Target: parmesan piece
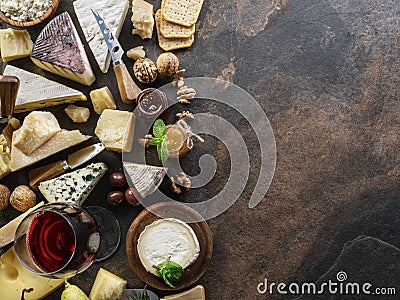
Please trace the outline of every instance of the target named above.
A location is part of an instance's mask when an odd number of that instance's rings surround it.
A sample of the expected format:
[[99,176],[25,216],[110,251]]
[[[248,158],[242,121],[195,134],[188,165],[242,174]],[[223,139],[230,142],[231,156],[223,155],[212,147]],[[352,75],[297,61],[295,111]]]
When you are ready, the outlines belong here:
[[102,112],[106,109],[115,109],[117,108],[115,102],[115,101],[108,87],[107,86],[102,88],[90,91],[90,96],[94,109],[97,114],[102,114]]
[[64,109],[66,113],[71,119],[74,123],[83,123],[87,121],[89,119],[90,115],[90,111],[88,108],[84,107],[79,107],[74,105],[70,105]]
[[153,9],[153,5],[143,0],[132,0],[132,12],[133,14],[131,19],[134,29],[132,30],[132,34],[137,34],[143,39],[151,39],[154,25]]
[[17,59],[29,56],[31,54],[33,47],[33,43],[29,34],[27,30],[16,30],[9,28],[0,30],[0,42],[1,56],[4,62],[6,62]]

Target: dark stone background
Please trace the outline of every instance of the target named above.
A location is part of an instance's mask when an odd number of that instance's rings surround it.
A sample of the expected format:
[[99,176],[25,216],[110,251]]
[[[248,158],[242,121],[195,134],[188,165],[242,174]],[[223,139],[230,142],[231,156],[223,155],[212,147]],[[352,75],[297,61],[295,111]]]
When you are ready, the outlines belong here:
[[[346,271],[349,282],[371,282],[376,287],[395,287],[400,294],[399,232],[400,117],[400,66],[399,62],[400,2],[393,0],[317,0],[288,1],[284,0],[216,0],[205,1],[197,28],[195,44],[188,50],[175,51],[189,77],[199,76],[218,77],[239,85],[255,97],[269,118],[275,134],[278,158],[274,180],[264,200],[253,210],[246,205],[257,180],[260,155],[255,135],[250,134],[245,137],[252,158],[250,180],[242,196],[228,211],[208,222],[214,235],[214,255],[209,269],[198,283],[205,286],[208,299],[274,299],[280,296],[258,295],[256,286],[266,278],[271,282],[322,282],[335,278],[338,271]],[[201,152],[213,153],[219,165],[215,179],[200,193],[193,189],[178,199],[185,201],[201,200],[219,191],[230,167],[224,148],[216,141],[210,140],[194,150],[184,164],[189,173],[199,171],[196,159]],[[141,287],[143,284],[128,266],[124,241],[115,255],[103,263],[94,265],[70,281],[88,293],[98,270],[101,266],[126,279],[131,287]],[[90,89],[37,69],[27,58],[11,63],[86,92],[107,85],[118,95],[115,79],[111,70],[105,75],[101,74],[89,50],[88,53],[98,78]],[[129,13],[120,39],[125,50],[143,43],[149,58],[155,59],[162,52],[157,43],[155,34],[152,40],[143,42],[130,34],[131,26]],[[121,222],[124,240],[128,226],[140,211],[125,204],[119,208],[111,208]],[[107,206],[105,196],[110,189],[104,178],[85,204]],[[107,162],[111,172],[121,170],[121,156],[115,153],[104,152],[94,160]],[[3,182],[11,187],[27,182],[27,170],[7,176]],[[62,128],[71,129],[78,128],[62,114],[64,106],[48,109],[58,115]],[[89,122],[79,128],[83,133],[92,135],[98,117],[93,111]],[[241,133],[249,133],[248,125],[233,112],[228,112]],[[305,299],[366,299],[366,296],[313,296]],[[0,226],[18,213],[11,208],[0,213]],[[76,21],[70,1],[62,0],[57,14],[67,10]],[[193,103],[189,109],[198,112],[208,106]],[[76,149],[69,150],[42,163],[52,162]],[[29,30],[34,39],[43,25]],[[374,299],[398,299],[398,296],[375,296]],[[46,299],[59,299],[60,290]],[[119,109],[130,108],[118,100]],[[163,183],[162,190],[168,192],[168,183]],[[126,60],[130,69],[133,62]],[[218,106],[209,108],[218,112]],[[157,79],[156,86],[164,83]],[[90,101],[83,105],[91,107]]]

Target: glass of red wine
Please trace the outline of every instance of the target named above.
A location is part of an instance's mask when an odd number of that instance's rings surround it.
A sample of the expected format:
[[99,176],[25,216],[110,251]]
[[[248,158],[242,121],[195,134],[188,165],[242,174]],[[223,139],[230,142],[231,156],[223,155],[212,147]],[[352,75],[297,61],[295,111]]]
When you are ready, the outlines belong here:
[[99,250],[100,244],[100,229],[94,217],[85,209],[77,205],[65,202],[59,202],[45,205],[32,212],[21,222],[16,231],[14,242],[14,247],[16,254],[22,265],[32,272],[45,277],[54,278],[67,278],[83,271],[89,267],[95,259],[96,254]]

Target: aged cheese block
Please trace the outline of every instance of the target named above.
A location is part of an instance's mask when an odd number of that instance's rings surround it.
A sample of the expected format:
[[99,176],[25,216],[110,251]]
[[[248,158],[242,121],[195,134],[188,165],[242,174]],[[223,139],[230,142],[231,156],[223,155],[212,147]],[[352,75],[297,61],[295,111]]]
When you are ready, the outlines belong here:
[[134,131],[135,123],[135,118],[133,113],[119,110],[105,109],[102,113],[98,121],[96,126],[95,133],[100,140],[108,150],[120,152],[124,151],[128,152],[132,149]]
[[75,123],[82,123],[87,122],[90,116],[90,112],[89,108],[83,107],[79,107],[71,104],[67,107],[64,110],[71,120]]
[[174,218],[167,218],[158,220],[147,226],[145,228],[140,235],[137,244],[138,255],[145,269],[149,272],[156,274],[156,270],[153,266],[159,264],[168,258],[185,268],[189,266],[198,258],[200,250],[199,242],[196,235],[191,227],[182,221]]
[[[10,150],[8,146],[7,148],[8,143],[6,138],[5,138],[4,134],[1,134],[0,137],[0,179],[1,179],[8,175],[11,171],[9,165],[11,157],[10,154]],[[0,231],[0,245],[1,243],[1,229]]]
[[81,92],[45,78],[41,76],[7,64],[3,75],[10,75],[18,77],[21,83],[17,97],[15,107],[15,113],[29,111],[44,107],[54,106],[55,105],[71,103],[78,101],[83,101],[87,100],[86,96]]
[[0,299],[9,300],[21,300],[22,290],[31,288],[34,290],[29,293],[25,293],[24,298],[26,300],[34,300],[41,299],[53,292],[64,283],[64,279],[50,279],[34,274],[22,266],[15,254],[14,248],[12,246],[0,259]]
[[165,175],[168,169],[163,167],[158,167],[128,162],[123,162],[124,169],[130,179],[138,192],[143,199],[156,191],[161,184]]
[[90,293],[89,298],[92,300],[117,299],[120,299],[122,293],[126,286],[127,281],[104,269],[100,268],[98,272]]
[[95,77],[78,34],[69,14],[65,12],[52,19],[46,26],[39,35],[35,43],[31,56],[32,61],[39,67],[43,69],[58,75],[81,83],[89,86],[95,81]]
[[83,135],[77,130],[69,131],[63,130],[59,132],[40,147],[34,151],[28,156],[16,147],[12,147],[11,154],[11,158],[10,167],[12,171],[16,171],[24,168],[42,160],[54,154],[73,146],[78,144],[90,138],[90,136]]
[[137,34],[143,39],[151,39],[154,25],[153,9],[153,5],[143,0],[132,0],[132,16],[131,20],[134,28],[132,31],[132,34]]
[[0,46],[1,56],[4,62],[6,62],[17,59],[29,56],[32,53],[33,43],[29,34],[27,30],[15,30],[11,28],[7,28],[9,29],[4,29],[0,30]]
[[110,63],[111,56],[110,55],[103,36],[100,31],[97,23],[90,9],[95,9],[100,12],[102,16],[107,22],[107,23],[112,30],[114,36],[118,38],[122,29],[129,7],[129,0],[124,0],[120,1],[116,0],[98,0],[94,2],[83,0],[78,0],[73,2],[74,8],[87,42],[102,72],[107,73]]
[[97,114],[101,114],[105,109],[115,109],[117,108],[115,102],[115,101],[108,87],[107,86],[102,88],[90,91],[90,98],[92,102],[94,109]]
[[24,154],[29,155],[35,150],[41,146],[57,133],[61,131],[58,121],[53,114],[49,112],[39,111],[32,111],[29,115],[25,117],[23,124],[20,128],[13,133],[13,145],[21,150]]
[[108,169],[104,163],[93,163],[88,166],[47,181],[39,183],[39,189],[48,202],[55,202],[60,201],[73,202],[81,206],[83,203]]

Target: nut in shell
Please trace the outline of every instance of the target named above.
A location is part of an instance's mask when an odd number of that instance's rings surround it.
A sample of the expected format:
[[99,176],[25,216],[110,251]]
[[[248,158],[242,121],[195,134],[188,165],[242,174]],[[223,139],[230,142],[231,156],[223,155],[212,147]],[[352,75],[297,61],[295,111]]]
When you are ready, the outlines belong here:
[[153,61],[147,58],[142,59],[141,57],[140,59],[136,60],[136,61],[133,67],[135,77],[141,82],[144,83],[148,84],[154,82],[157,77],[157,68]]
[[10,199],[10,203],[12,207],[21,212],[24,212],[36,205],[36,195],[28,186],[24,185],[20,185],[15,188],[15,189],[11,194]]
[[159,72],[162,76],[169,77],[173,75],[178,71],[179,67],[179,59],[174,54],[170,52],[165,52],[167,53],[163,53],[158,57],[156,62],[157,68]]
[[10,195],[10,191],[8,187],[2,184],[0,184],[0,210],[2,210],[8,207],[9,203]]

